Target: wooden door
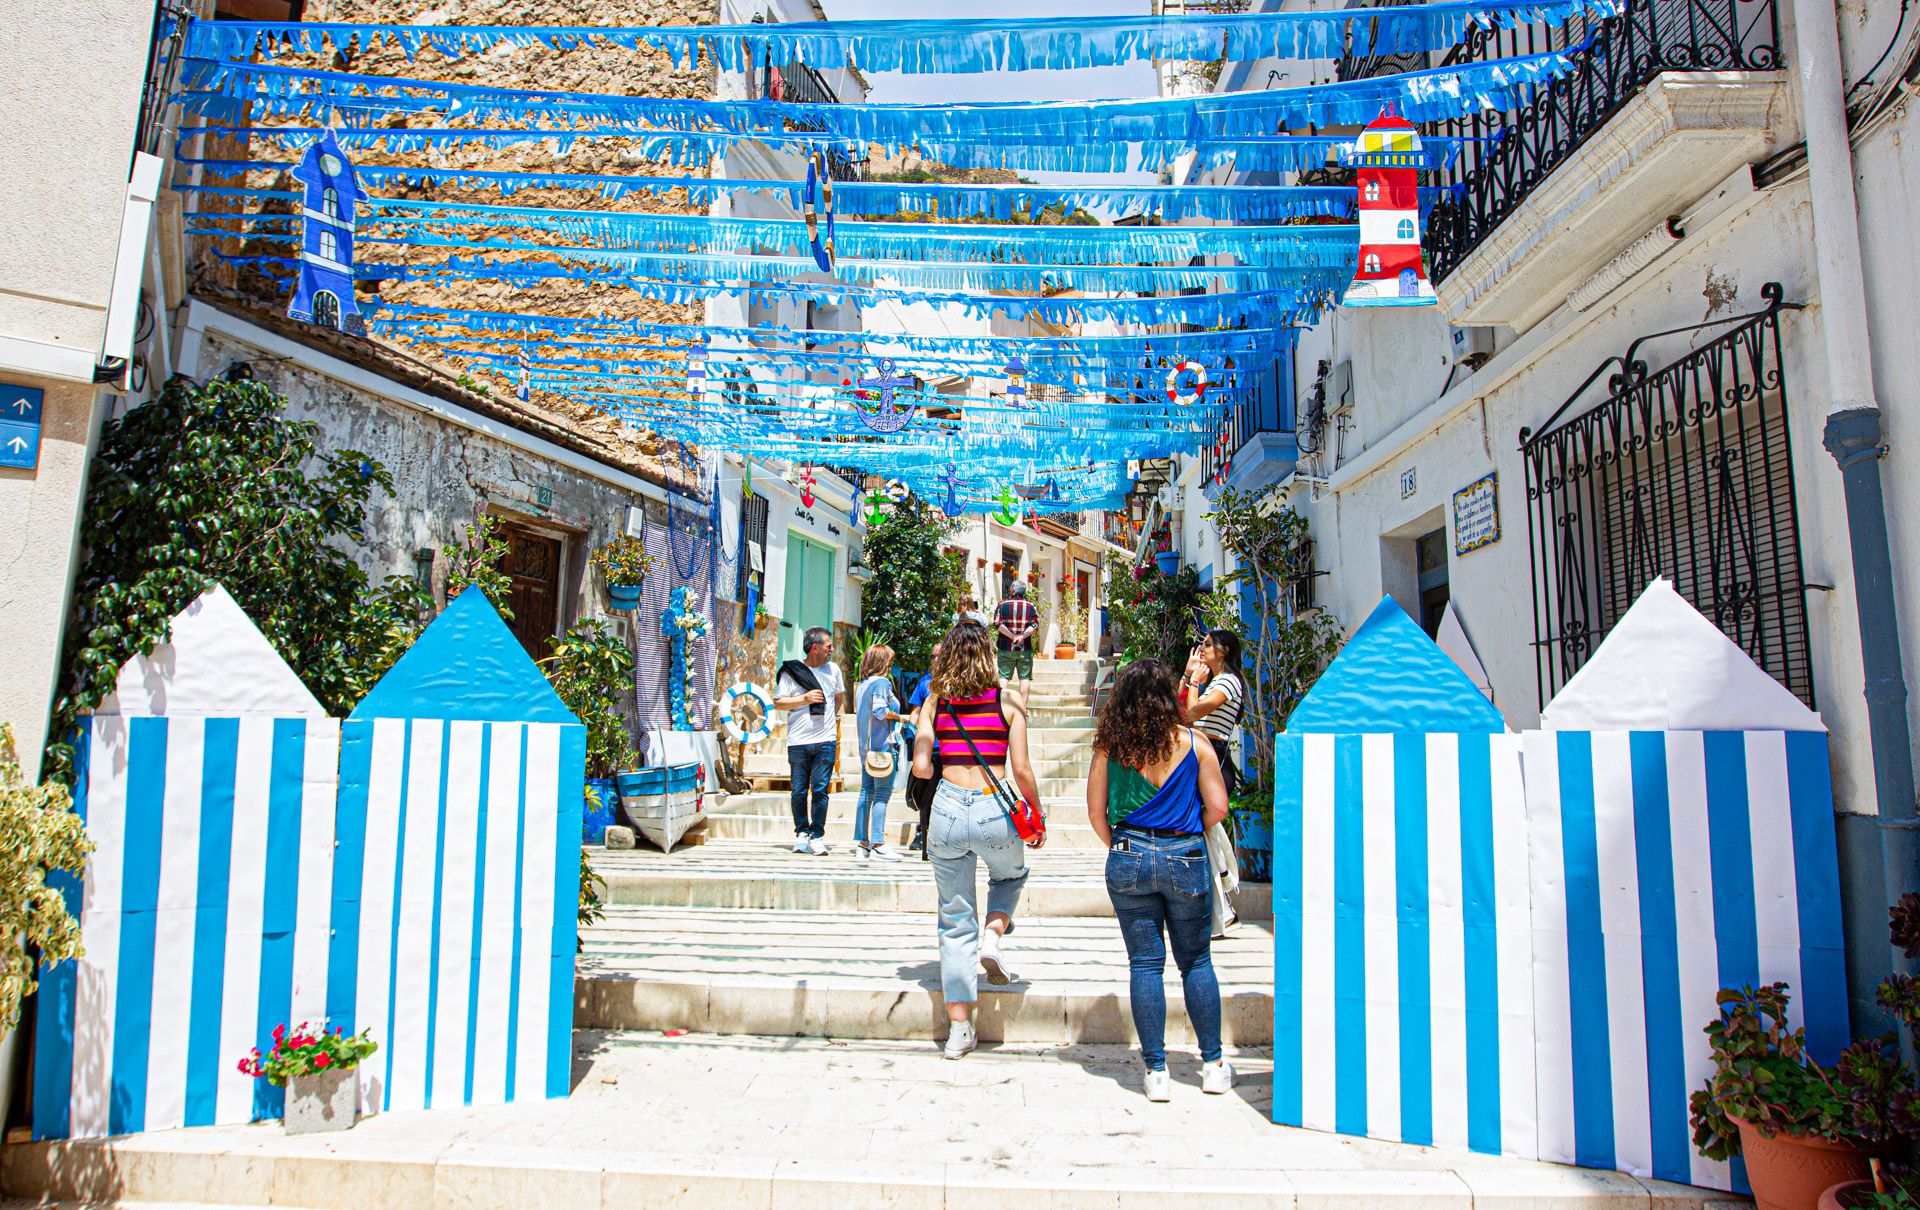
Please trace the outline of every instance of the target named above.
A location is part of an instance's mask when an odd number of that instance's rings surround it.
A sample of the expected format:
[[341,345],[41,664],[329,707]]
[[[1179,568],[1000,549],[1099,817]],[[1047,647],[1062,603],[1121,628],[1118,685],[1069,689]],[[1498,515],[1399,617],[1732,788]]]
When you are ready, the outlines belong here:
[[509,627],[534,659],[543,659],[550,654],[550,641],[558,632],[563,570],[562,564],[563,544],[560,539],[527,527],[508,523],[500,525],[499,531],[509,544],[504,569],[512,580],[508,600],[514,615]]

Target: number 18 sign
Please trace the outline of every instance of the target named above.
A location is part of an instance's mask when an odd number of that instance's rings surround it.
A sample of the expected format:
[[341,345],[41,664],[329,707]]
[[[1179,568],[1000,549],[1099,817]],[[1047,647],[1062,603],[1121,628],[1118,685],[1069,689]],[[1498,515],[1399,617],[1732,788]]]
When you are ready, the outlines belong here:
[[35,469],[40,443],[44,391],[39,389],[0,382],[0,468]]

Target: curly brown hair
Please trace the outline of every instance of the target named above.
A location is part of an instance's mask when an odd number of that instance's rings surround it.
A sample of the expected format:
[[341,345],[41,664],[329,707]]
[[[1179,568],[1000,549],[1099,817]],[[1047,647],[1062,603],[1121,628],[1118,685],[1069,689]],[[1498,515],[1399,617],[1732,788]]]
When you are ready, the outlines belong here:
[[998,686],[997,662],[992,642],[985,627],[976,621],[970,619],[957,622],[942,639],[932,669],[932,691],[942,699],[962,700],[981,696]]
[[1184,717],[1176,697],[1174,676],[1170,668],[1158,659],[1141,659],[1121,669],[1116,679],[1112,696],[1099,717],[1093,742],[1096,751],[1104,754],[1110,761],[1137,770],[1163,761],[1173,753],[1179,728],[1184,725]]

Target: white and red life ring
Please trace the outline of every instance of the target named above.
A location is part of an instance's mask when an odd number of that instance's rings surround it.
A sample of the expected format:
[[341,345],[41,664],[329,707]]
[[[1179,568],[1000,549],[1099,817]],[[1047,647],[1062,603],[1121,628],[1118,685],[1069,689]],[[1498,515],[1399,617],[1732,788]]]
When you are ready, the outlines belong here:
[[1205,367],[1193,360],[1185,360],[1174,366],[1168,376],[1166,393],[1170,403],[1180,406],[1188,406],[1203,399],[1208,385]]

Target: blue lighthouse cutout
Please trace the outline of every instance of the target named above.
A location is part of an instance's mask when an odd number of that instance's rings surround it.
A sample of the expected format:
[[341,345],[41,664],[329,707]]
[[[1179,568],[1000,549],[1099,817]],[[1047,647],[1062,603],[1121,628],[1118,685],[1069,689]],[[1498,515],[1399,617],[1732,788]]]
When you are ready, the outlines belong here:
[[297,285],[287,313],[292,318],[356,335],[366,335],[365,322],[354,300],[354,217],[356,204],[367,197],[331,129],[326,131],[310,146],[290,175],[302,185],[302,236]]

